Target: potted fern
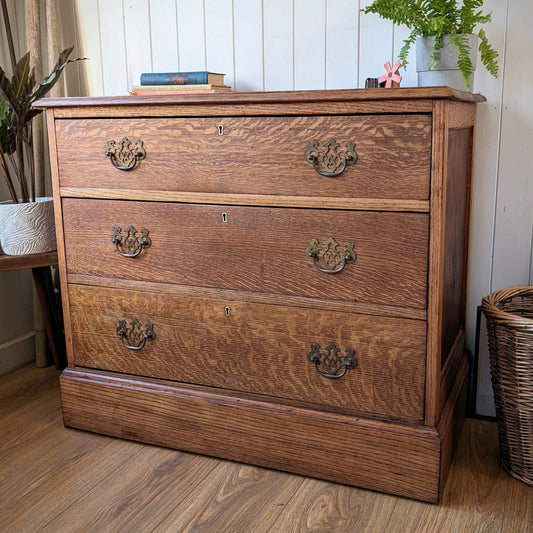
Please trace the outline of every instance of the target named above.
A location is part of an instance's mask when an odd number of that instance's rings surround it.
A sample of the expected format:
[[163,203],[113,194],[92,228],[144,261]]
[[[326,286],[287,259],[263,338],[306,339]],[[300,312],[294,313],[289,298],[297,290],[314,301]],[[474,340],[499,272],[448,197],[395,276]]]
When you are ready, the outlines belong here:
[[416,42],[418,83],[421,86],[436,85],[445,85],[464,90],[472,90],[472,76],[475,69],[478,49],[481,61],[490,74],[496,77],[498,73],[498,53],[492,48],[483,29],[476,30],[477,25],[491,22],[491,14],[482,13],[483,0],[465,0],[460,3],[455,0],[375,0],[372,4],[363,9],[364,14],[373,13],[398,25],[406,25],[411,32],[404,41],[398,58],[404,68],[407,64],[407,56],[412,45]]
[[0,170],[11,199],[0,204],[0,246],[6,255],[24,255],[30,253],[40,253],[56,250],[55,231],[52,198],[35,198],[35,165],[33,154],[32,122],[34,117],[43,110],[32,109],[32,103],[47,94],[57,81],[65,66],[70,62],[68,58],[73,48],[67,48],[60,54],[57,62],[50,75],[37,85],[34,69],[30,67],[31,58],[29,52],[15,63],[11,29],[4,9],[4,20],[13,66],[11,79],[0,66]]

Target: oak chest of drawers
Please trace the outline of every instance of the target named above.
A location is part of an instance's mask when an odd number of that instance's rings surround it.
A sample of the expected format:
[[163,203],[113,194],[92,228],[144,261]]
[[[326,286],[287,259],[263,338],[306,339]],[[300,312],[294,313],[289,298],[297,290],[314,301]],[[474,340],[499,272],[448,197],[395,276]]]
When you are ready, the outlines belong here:
[[62,408],[68,426],[302,474],[429,501],[438,501],[447,474],[464,407],[468,367],[464,351],[464,311],[469,201],[475,105],[482,97],[443,88],[304,92],[44,100],[37,104],[47,108],[68,360],[61,378]]

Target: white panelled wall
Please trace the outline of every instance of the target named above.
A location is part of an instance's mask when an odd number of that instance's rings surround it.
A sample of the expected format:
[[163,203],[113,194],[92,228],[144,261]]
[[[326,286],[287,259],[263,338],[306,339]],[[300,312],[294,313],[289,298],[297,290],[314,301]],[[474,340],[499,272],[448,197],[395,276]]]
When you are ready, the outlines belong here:
[[[138,84],[140,72],[207,70],[226,73],[226,82],[238,91],[258,91],[351,88],[363,87],[365,78],[381,75],[385,61],[395,62],[407,30],[360,11],[371,0],[61,0],[65,46],[75,42],[78,56],[90,58],[73,66],[68,74],[68,94],[73,95],[126,95],[133,84]],[[531,68],[533,2],[529,0],[485,0],[485,9],[493,12],[493,22],[484,28],[500,55],[500,76],[496,80],[481,68],[476,73],[474,92],[480,92],[488,98],[478,109],[472,216],[467,319],[467,344],[474,352],[477,308],[483,296],[502,287],[533,284],[533,146],[532,141],[533,115],[533,72]],[[477,412],[485,416],[494,414],[485,342],[481,342],[477,402]],[[403,72],[402,86],[417,85],[413,49],[407,70]]]

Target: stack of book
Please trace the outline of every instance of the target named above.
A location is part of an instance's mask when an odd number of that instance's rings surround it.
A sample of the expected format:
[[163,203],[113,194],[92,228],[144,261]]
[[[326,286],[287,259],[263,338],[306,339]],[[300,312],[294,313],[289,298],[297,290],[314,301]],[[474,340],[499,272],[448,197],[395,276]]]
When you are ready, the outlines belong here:
[[177,94],[187,93],[192,94],[205,93],[226,92],[231,91],[231,87],[224,84],[224,74],[214,73],[206,71],[195,71],[191,72],[149,73],[142,73],[140,77],[140,85],[134,85],[129,94],[136,95]]

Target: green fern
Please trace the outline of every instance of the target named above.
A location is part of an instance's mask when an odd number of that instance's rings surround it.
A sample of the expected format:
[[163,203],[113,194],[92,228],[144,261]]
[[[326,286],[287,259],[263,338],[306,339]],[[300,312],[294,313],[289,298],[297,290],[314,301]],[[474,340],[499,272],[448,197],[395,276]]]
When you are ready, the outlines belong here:
[[463,34],[459,35],[450,35],[449,38],[451,44],[455,45],[458,50],[458,59],[457,61],[458,67],[462,74],[462,77],[466,87],[469,87],[472,73],[474,69],[472,62],[469,56],[470,52],[470,47],[468,43],[468,38]]
[[480,41],[479,47],[481,60],[487,69],[488,72],[496,78],[498,74],[498,61],[497,63],[498,54],[491,46],[486,36],[485,32],[482,28],[478,34]]
[[[458,48],[458,67],[462,74],[466,87],[469,87],[473,67],[469,57],[470,48],[465,34],[476,34],[475,29],[477,25],[491,22],[491,14],[482,13],[483,0],[463,0],[461,5],[455,0],[375,0],[372,4],[362,10],[366,14],[371,13],[378,14],[381,18],[392,21],[395,25],[405,25],[410,30],[410,34],[403,42],[398,58],[404,68],[407,64],[407,57],[410,49],[418,36],[435,36],[434,45],[428,66],[430,70],[436,67],[438,57],[438,53],[442,45],[442,36],[448,35],[451,43]],[[491,75],[498,77],[498,54],[489,43],[484,30],[480,29],[477,33],[479,40],[479,46],[481,61]]]

